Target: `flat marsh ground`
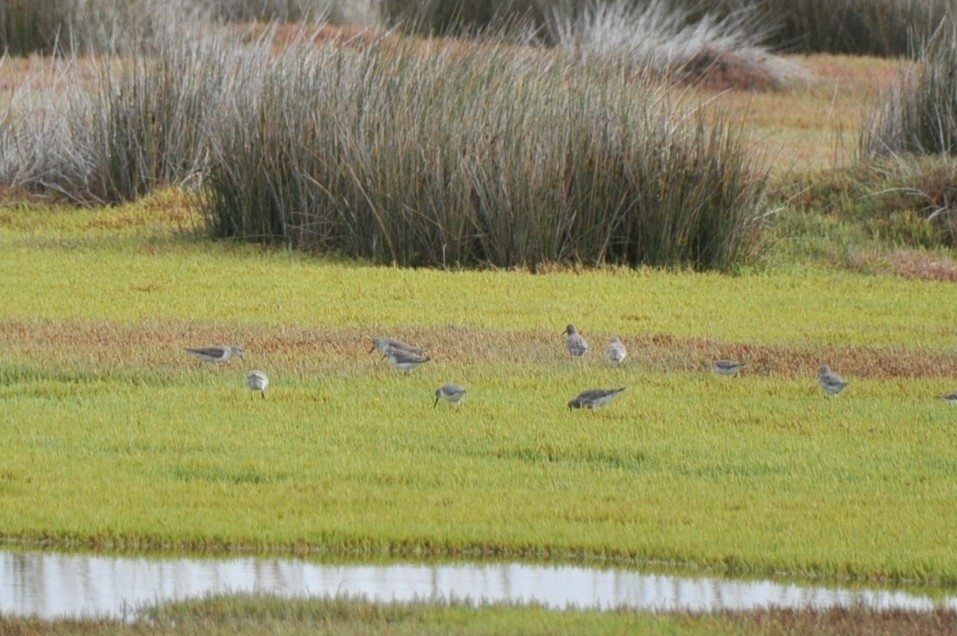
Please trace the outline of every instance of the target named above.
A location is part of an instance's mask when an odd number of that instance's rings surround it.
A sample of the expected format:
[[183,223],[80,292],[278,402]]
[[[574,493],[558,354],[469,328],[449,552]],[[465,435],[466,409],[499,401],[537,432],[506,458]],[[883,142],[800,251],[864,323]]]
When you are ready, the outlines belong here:
[[[170,211],[177,195],[167,193],[128,207],[90,211],[25,207],[0,210],[0,241],[5,272],[0,282],[0,387],[5,427],[0,459],[0,527],[8,538],[139,548],[259,548],[636,559],[713,567],[721,572],[795,573],[957,582],[954,437],[954,408],[935,397],[955,388],[957,369],[950,284],[802,268],[739,276],[618,270],[552,273],[415,271],[328,262],[279,251],[204,241],[184,232],[192,221]],[[406,376],[368,352],[372,336],[392,335],[429,347],[434,360]],[[623,397],[596,412],[568,411],[565,403],[584,388],[626,386]],[[242,344],[246,358],[219,367],[200,363],[183,348],[216,344]],[[829,364],[852,384],[839,398],[825,400],[814,378],[819,364]],[[560,331],[573,321],[593,345],[584,360],[568,357]],[[454,380],[468,389],[462,405],[432,407],[435,387]],[[750,365],[739,379],[713,376],[708,363],[719,357],[744,358]],[[604,362],[601,355],[612,333],[620,336],[632,353],[620,370]],[[262,368],[273,381],[264,400],[244,387],[243,373]]]
[[[119,549],[276,550],[614,560],[687,566],[731,574],[817,576],[936,585],[938,591],[957,586],[957,427],[957,408],[935,398],[957,388],[957,346],[953,283],[860,274],[811,263],[750,269],[735,276],[686,272],[559,269],[549,273],[407,270],[322,259],[281,250],[207,241],[181,195],[168,190],[132,205],[84,211],[7,198],[0,210],[0,433],[0,535],[11,541]],[[368,352],[373,336],[393,336],[428,347],[434,360],[405,376]],[[568,411],[565,403],[582,389],[625,386],[622,397],[599,411]],[[214,344],[241,344],[246,357],[221,366],[202,364],[183,349]],[[815,378],[820,364],[828,364],[851,383],[842,396],[825,400]],[[572,321],[592,345],[584,359],[569,358],[560,332]],[[456,381],[469,391],[462,404],[432,406],[435,388]],[[714,376],[708,366],[717,358],[743,358],[749,365],[737,379]],[[619,335],[630,351],[621,369],[601,359],[611,335]],[[264,400],[245,388],[242,375],[255,367],[272,379]],[[608,630],[659,629],[656,619],[617,617]],[[751,632],[756,626],[717,616],[700,629]],[[819,166],[835,138],[822,129],[807,161]],[[555,631],[588,629],[589,617],[580,625],[554,624]],[[509,632],[522,623],[497,612]],[[377,625],[360,606],[358,622]]]

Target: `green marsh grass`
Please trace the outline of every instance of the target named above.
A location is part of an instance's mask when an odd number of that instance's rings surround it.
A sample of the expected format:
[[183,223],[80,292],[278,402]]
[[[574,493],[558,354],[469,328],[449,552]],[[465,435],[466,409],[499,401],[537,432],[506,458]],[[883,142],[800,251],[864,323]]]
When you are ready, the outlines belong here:
[[[257,327],[353,329],[335,337],[359,340],[380,329],[447,330],[444,346],[454,346],[454,328],[531,333],[531,338],[545,340],[574,318],[597,352],[599,334],[631,334],[651,346],[655,337],[700,340],[699,346],[717,349],[730,345],[785,345],[797,348],[899,348],[904,357],[908,348],[953,350],[948,284],[934,281],[913,281],[794,266],[763,273],[741,275],[620,269],[559,271],[543,276],[525,272],[412,270],[316,259],[294,252],[228,242],[207,243],[194,233],[200,221],[177,207],[182,198],[164,195],[135,204],[110,209],[88,210],[10,207],[0,210],[0,243],[10,270],[29,274],[0,278],[0,292],[10,301],[0,306],[0,320],[98,324],[158,323],[155,331],[164,332],[163,323],[199,323],[208,338],[237,327],[254,338]],[[474,346],[492,348],[495,342],[473,339]]]
[[[163,384],[142,384],[118,377],[29,381],[3,386],[6,441],[0,459],[5,467],[0,524],[8,538],[127,549],[290,549],[332,552],[622,559],[708,567],[724,573],[786,573],[953,582],[957,568],[947,527],[955,521],[947,511],[957,466],[950,457],[953,410],[932,397],[943,389],[941,381],[855,381],[840,399],[824,400],[812,380],[752,378],[729,381],[703,373],[657,373],[510,364],[505,380],[497,364],[441,365],[405,376],[365,360],[357,369],[331,374],[286,375],[282,363],[270,368],[274,384],[264,401],[243,388],[240,369],[194,368]],[[626,395],[597,413],[568,413],[563,404],[584,385],[627,385]],[[431,390],[451,374],[471,390],[461,408],[432,408]]]
[[[71,211],[28,206],[0,211],[0,263],[15,276],[0,277],[0,395],[5,443],[0,448],[0,533],[9,540],[124,549],[300,550],[307,553],[478,555],[668,563],[730,573],[811,575],[950,583],[957,581],[957,553],[951,531],[956,464],[950,456],[956,410],[934,397],[950,390],[957,374],[947,285],[806,269],[738,276],[622,270],[560,271],[549,273],[415,271],[309,259],[299,254],[234,243],[207,244],[188,231],[189,218],[168,214],[177,199],[172,195],[113,209]],[[368,353],[370,337],[388,334],[429,346],[435,360],[407,376]],[[623,397],[597,412],[569,412],[564,405],[577,391],[597,386],[626,386]],[[220,367],[198,363],[183,346],[242,343],[247,359]],[[707,372],[707,361],[730,352],[754,357],[745,376],[729,380]],[[572,317],[593,346],[584,361],[563,354],[561,330]],[[852,382],[840,398],[825,400],[813,375],[826,362]],[[599,354],[614,331],[633,351],[621,370],[604,365]],[[452,380],[470,391],[460,408],[431,404],[434,388]],[[265,369],[273,382],[264,401],[243,387],[242,374],[248,367]]]
[[453,600],[445,604],[422,601],[384,604],[342,597],[311,600],[285,599],[259,594],[250,596],[212,595],[199,599],[163,603],[142,607],[142,616],[125,621],[91,618],[48,621],[0,617],[0,630],[24,635],[93,633],[128,634],[310,634],[330,632],[360,636],[386,633],[393,634],[612,634],[632,633],[677,634],[850,634],[901,633],[928,635],[950,633],[956,615],[953,610],[914,611],[878,610],[855,607],[824,610],[793,610],[771,609],[748,612],[691,613],[685,612],[635,612],[628,610],[589,611],[573,609],[557,611],[538,606],[470,603]]

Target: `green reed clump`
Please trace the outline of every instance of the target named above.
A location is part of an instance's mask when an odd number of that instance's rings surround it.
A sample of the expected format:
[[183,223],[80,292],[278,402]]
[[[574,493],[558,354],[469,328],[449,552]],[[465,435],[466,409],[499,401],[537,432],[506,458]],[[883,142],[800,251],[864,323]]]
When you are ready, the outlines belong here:
[[7,185],[61,193],[75,200],[113,203],[141,197],[159,185],[181,183],[200,176],[208,149],[208,137],[231,90],[228,81],[238,73],[229,64],[259,64],[256,52],[263,53],[267,45],[244,47],[245,56],[229,55],[242,46],[227,31],[194,28],[170,12],[169,32],[153,34],[147,50],[120,61],[112,56],[90,61],[71,57],[70,66],[93,69],[90,74],[75,72],[61,75],[52,88],[22,87],[15,91],[0,120],[0,181]]
[[558,43],[548,25],[557,18],[561,21],[576,21],[589,12],[611,11],[621,13],[670,12],[687,27],[730,19],[733,23],[745,15],[759,18],[769,29],[762,29],[761,43],[774,49],[884,56],[905,56],[912,51],[914,39],[928,36],[952,9],[950,0],[722,0],[706,3],[695,0],[594,0],[590,2],[573,2],[566,0],[484,0],[466,2],[391,0],[382,0],[383,19],[388,23],[419,33],[464,33],[487,32],[505,24],[535,31],[551,44]]
[[135,51],[142,47],[144,42],[181,21],[204,19],[210,15],[190,0],[45,0],[40,2],[33,0],[11,0],[0,4],[0,51],[15,55],[70,53],[110,53]]
[[796,74],[797,68],[770,54],[762,45],[774,29],[765,14],[750,10],[703,11],[699,3],[692,6],[677,0],[658,0],[647,2],[628,0],[579,2],[557,1],[523,1],[484,3],[428,3],[383,2],[383,21],[416,33],[472,33],[505,37],[556,48],[589,59],[612,59],[665,77],[695,80],[716,69],[749,86],[779,86]]
[[98,91],[91,96],[89,145],[90,171],[86,185],[89,194],[100,200],[112,202],[138,198],[160,185],[183,182],[201,175],[208,150],[208,141],[231,90],[241,90],[229,83],[236,75],[235,65],[257,65],[266,45],[247,47],[243,57],[236,56],[228,33],[220,31],[207,33],[195,32],[180,43],[165,39],[161,48],[155,55],[134,57],[132,61],[120,65],[106,64],[100,67],[97,82]]
[[61,37],[65,32],[69,21],[68,2],[59,1],[37,2],[33,0],[9,0],[0,4],[0,52],[15,55],[25,55],[36,52],[52,53]]
[[533,267],[550,262],[619,263],[727,268],[747,251],[763,194],[763,170],[745,148],[738,133],[724,123],[714,123],[633,72],[608,63],[579,64],[562,57],[500,45],[428,46],[389,39],[358,52],[334,47],[290,46],[260,72],[237,83],[245,86],[213,140],[204,208],[211,229],[221,237],[283,242],[291,246],[404,265]]
[[[894,194],[901,192],[919,203],[918,216],[929,230],[932,239],[953,245],[957,231],[957,200],[953,159],[957,154],[957,20],[948,20],[929,42],[916,64],[903,69],[897,82],[885,96],[879,106],[866,116],[861,128],[858,152],[864,161],[877,166],[877,172],[899,175],[900,187],[891,189]],[[920,160],[920,156],[934,156],[936,161]],[[918,160],[909,159],[916,155]]]
[[[928,37],[942,20],[953,11],[953,4],[948,0],[743,0],[762,14],[776,17],[777,27],[772,46],[809,53],[824,52],[841,54],[887,56],[908,56],[913,52],[915,40]],[[740,4],[734,0],[727,0],[727,5]]]
[[869,115],[862,127],[860,146],[863,158],[907,153],[957,155],[957,18],[946,22],[924,48],[916,66],[904,68],[897,83],[885,97],[878,109]]
[[0,53],[6,52],[13,55],[48,54],[68,52],[97,53],[131,53],[142,49],[143,44],[170,28],[171,23],[262,21],[294,22],[321,19],[331,23],[375,22],[378,12],[373,0],[202,0],[10,0],[0,3]]

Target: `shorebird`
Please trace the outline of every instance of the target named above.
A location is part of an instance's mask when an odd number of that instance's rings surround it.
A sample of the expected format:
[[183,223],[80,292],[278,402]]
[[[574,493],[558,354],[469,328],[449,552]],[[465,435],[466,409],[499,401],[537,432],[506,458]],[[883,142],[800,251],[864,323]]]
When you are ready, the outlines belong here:
[[819,370],[819,383],[827,396],[836,395],[840,393],[848,384],[838,375],[832,372],[827,365],[822,365]]
[[239,346],[212,346],[203,348],[186,348],[185,350],[199,358],[205,362],[218,363],[225,363],[230,361],[232,357],[237,356],[242,359],[243,349]]
[[392,366],[406,373],[423,363],[427,362],[431,359],[402,349],[388,348],[385,353],[385,355]]
[[426,353],[424,349],[414,346],[397,339],[389,338],[374,338],[369,353],[378,350],[383,356],[383,358],[387,357],[387,351],[390,349],[396,349],[412,353],[420,356]]
[[618,336],[614,336],[606,349],[605,356],[609,361],[619,367],[627,355],[627,351],[624,345],[620,340]]
[[729,360],[718,360],[713,362],[711,368],[714,373],[726,376],[736,376],[740,370],[746,366],[746,363]]
[[576,327],[572,324],[568,324],[565,331],[562,333],[567,334],[566,339],[566,347],[570,354],[575,357],[583,356],[588,351],[588,345],[586,341],[576,329]]
[[605,405],[626,389],[618,388],[616,389],[594,389],[584,391],[567,403],[569,409],[578,409],[582,408],[595,409]]
[[267,376],[264,372],[257,370],[252,370],[245,374],[245,382],[247,387],[252,391],[260,391],[262,398],[265,398],[265,390],[269,383],[269,380]]
[[946,394],[938,397],[942,400],[950,404],[957,404],[957,392],[951,392],[953,393]]
[[457,403],[461,401],[467,391],[458,384],[449,383],[441,386],[435,392],[435,401],[433,406],[435,407],[440,399],[450,403]]

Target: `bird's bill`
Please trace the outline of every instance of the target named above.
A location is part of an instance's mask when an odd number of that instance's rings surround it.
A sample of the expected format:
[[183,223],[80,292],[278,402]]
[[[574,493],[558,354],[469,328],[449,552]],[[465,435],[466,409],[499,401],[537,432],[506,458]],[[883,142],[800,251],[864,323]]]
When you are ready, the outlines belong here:
[[434,407],[436,407],[439,400],[439,399],[438,395],[435,399],[433,406]]

